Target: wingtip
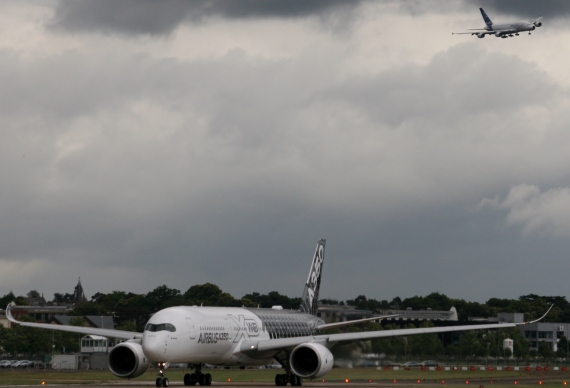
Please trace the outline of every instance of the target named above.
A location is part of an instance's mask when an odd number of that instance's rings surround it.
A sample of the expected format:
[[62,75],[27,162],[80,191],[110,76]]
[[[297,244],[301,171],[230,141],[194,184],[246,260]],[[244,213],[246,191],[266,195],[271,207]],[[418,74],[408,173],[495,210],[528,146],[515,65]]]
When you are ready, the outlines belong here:
[[526,322],[524,322],[525,326],[527,323],[535,323],[540,321],[546,317],[552,309],[554,306],[554,304],[551,304],[547,311],[544,315],[537,319],[532,321]]
[[14,323],[18,323],[18,321],[14,319],[11,313],[11,307],[17,305],[12,301],[7,305],[5,313],[6,313],[6,316],[9,321]]

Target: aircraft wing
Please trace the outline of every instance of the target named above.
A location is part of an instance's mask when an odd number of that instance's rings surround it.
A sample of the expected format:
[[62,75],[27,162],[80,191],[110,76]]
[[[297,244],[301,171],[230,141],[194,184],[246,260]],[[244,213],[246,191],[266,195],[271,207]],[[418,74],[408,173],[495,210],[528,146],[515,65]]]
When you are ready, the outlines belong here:
[[311,342],[320,344],[324,346],[330,347],[338,342],[371,340],[369,339],[397,337],[447,332],[509,328],[524,324],[537,322],[543,319],[553,307],[553,304],[544,315],[539,319],[523,323],[510,323],[486,324],[459,326],[420,328],[401,329],[346,333],[325,335],[317,335],[311,336],[255,341],[243,341],[238,351],[248,354],[259,352],[277,351],[285,349],[291,349],[301,344]]
[[490,31],[484,30],[486,31],[474,32],[476,31],[468,32],[464,32],[456,33],[452,32],[452,35],[459,34],[468,34],[473,35],[482,34],[484,35],[489,34],[493,34],[497,31]]
[[45,329],[63,331],[83,334],[88,335],[98,335],[106,337],[128,340],[133,339],[142,338],[142,333],[109,329],[103,329],[87,327],[64,325],[50,324],[27,322],[22,322],[15,319],[12,315],[10,309],[13,304],[11,302],[6,309],[6,317],[11,322],[22,326]]
[[317,326],[317,329],[320,330],[336,327],[344,326],[361,323],[371,321],[375,321],[398,316],[398,314],[393,314],[391,315],[377,316],[375,317],[356,320],[337,322],[336,323],[324,324]]
[[544,18],[541,16],[540,17],[530,22],[530,23],[534,23],[541,20],[542,19]]
[[504,324],[472,325],[466,326],[435,327],[427,328],[420,328],[402,329],[347,333],[288,338],[254,341],[244,341],[240,346],[240,352],[248,354],[249,353],[275,351],[293,348],[304,343],[319,343],[325,346],[331,346],[337,342],[360,341],[381,338],[398,337],[425,334],[446,332],[507,328],[518,326],[513,323],[506,323]]

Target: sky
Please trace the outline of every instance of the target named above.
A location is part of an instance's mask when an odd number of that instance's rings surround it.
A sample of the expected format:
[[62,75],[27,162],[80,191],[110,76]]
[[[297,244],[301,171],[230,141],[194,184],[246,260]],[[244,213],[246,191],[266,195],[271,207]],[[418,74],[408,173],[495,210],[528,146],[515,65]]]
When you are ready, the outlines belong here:
[[[79,276],[87,296],[116,290],[146,293],[162,285],[185,291],[194,284],[213,283],[238,298],[248,293],[277,291],[291,297],[301,295],[317,240],[327,238],[320,297],[346,300],[361,295],[380,300],[440,292],[454,298],[483,302],[492,297],[515,298],[529,293],[566,296],[570,245],[570,36],[570,3],[558,1],[426,0],[164,0],[31,1],[7,0],[0,3],[0,295],[37,290],[50,300],[54,293],[72,293]],[[478,7],[483,6],[494,23],[544,16],[543,25],[531,34],[507,39],[450,34],[484,26]]]

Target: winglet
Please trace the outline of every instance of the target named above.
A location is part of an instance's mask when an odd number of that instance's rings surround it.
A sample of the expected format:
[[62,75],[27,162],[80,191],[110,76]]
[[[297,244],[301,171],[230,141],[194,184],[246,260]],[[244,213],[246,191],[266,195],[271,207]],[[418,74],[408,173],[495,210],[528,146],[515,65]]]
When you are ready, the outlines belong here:
[[540,321],[545,318],[554,306],[554,304],[552,304],[545,314],[539,318],[535,320],[527,322],[517,324],[520,325],[524,325],[534,323]]
[[20,323],[12,316],[11,311],[11,307],[16,305],[15,304],[13,301],[7,305],[5,313],[8,320],[13,323]]

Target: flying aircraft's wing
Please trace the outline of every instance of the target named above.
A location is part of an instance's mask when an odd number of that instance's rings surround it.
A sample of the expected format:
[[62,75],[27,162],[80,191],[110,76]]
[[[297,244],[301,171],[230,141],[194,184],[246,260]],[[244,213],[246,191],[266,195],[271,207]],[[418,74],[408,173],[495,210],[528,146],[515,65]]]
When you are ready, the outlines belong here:
[[540,17],[530,22],[533,23],[534,23],[541,20],[542,18],[543,20],[543,16],[540,16]]
[[476,32],[464,32],[456,33],[452,32],[452,35],[459,34],[468,34],[473,35],[482,34],[484,35],[489,34],[493,34],[497,31],[490,31],[484,30],[486,31]]
[[254,341],[244,341],[241,345],[239,350],[244,353],[249,353],[264,352],[285,349],[291,349],[301,344],[310,342],[319,343],[325,346],[334,344],[338,342],[370,340],[370,339],[396,337],[435,333],[476,330],[509,328],[524,324],[537,322],[543,319],[553,307],[553,304],[544,315],[539,319],[523,323],[507,323],[476,325],[440,327],[403,329],[359,332],[324,335],[318,335],[303,337],[288,338],[268,340]]
[[89,327],[75,326],[51,324],[36,323],[30,322],[22,322],[17,320],[12,316],[11,311],[12,303],[6,307],[6,316],[9,321],[13,323],[28,327],[38,328],[70,332],[78,333],[87,335],[91,334],[114,338],[127,340],[131,339],[142,338],[142,333],[118,330],[93,328]]

